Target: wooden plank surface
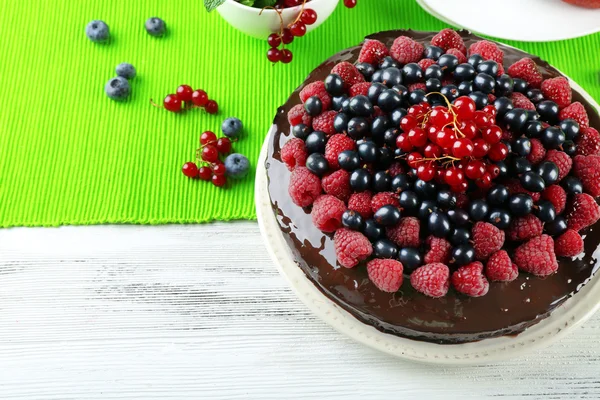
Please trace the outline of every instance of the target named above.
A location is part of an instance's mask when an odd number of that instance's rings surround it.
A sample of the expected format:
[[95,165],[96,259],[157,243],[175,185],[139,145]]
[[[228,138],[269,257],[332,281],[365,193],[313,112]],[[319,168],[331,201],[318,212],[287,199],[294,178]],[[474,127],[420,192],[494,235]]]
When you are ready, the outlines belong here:
[[25,228],[0,230],[0,399],[281,399],[295,398],[304,399],[474,399],[498,397],[506,399],[600,399],[600,319],[598,315],[555,346],[502,364],[463,368],[439,368],[400,361],[354,343],[315,318],[293,294],[268,257],[255,222],[191,226],[109,226],[46,228]]

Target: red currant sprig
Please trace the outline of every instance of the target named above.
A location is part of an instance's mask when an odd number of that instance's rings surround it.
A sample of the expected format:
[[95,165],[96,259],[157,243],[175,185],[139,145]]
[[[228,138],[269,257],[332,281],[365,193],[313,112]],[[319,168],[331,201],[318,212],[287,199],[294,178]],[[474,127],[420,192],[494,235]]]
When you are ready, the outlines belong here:
[[204,108],[207,113],[212,114],[216,114],[218,111],[218,103],[214,100],[210,100],[206,92],[201,89],[194,90],[190,85],[180,85],[177,89],[175,94],[169,94],[164,98],[162,107],[150,99],[151,105],[158,108],[163,108],[171,112],[180,112],[192,108]]
[[225,185],[227,181],[226,175],[226,169],[220,157],[231,152],[232,146],[232,140],[226,137],[217,138],[215,133],[211,131],[204,131],[200,137],[200,146],[196,151],[196,162],[186,162],[182,168],[182,173],[189,178],[198,179],[205,181],[210,181],[216,186],[221,187]]

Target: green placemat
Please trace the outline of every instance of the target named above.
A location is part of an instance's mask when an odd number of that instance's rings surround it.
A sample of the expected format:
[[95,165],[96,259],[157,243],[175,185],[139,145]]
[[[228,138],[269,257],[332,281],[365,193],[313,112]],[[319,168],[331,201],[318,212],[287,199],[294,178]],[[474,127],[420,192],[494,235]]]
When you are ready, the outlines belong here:
[[[271,66],[266,59],[267,42],[247,37],[227,25],[217,13],[206,13],[200,0],[140,1],[90,0],[33,0],[28,2],[0,2],[0,225],[4,227],[73,224],[122,223],[193,223],[220,220],[255,218],[252,177],[225,190],[215,188],[211,184],[187,179],[180,172],[181,164],[192,159],[201,132],[208,129],[218,131],[223,118],[233,115],[243,119],[248,135],[234,147],[248,156],[254,164],[277,107],[317,64],[335,52],[360,42],[365,35],[376,31],[401,28],[440,30],[445,24],[428,15],[413,0],[360,0],[356,9],[348,10],[340,5],[331,18],[319,29],[291,45],[295,58],[292,64]],[[542,44],[508,42],[546,59],[576,80],[596,98],[600,100],[599,70],[600,33],[575,40]],[[220,116],[211,116],[199,111],[176,115],[150,107],[149,98],[160,100],[182,83],[204,88],[221,106]],[[134,63],[138,71],[131,100],[123,105],[110,101],[103,93],[104,83],[114,75],[114,66],[123,61]],[[110,25],[113,41],[108,45],[92,44],[84,35],[85,26],[91,19],[102,19]],[[144,21],[151,16],[159,16],[167,22],[170,35],[160,40],[145,34]]]

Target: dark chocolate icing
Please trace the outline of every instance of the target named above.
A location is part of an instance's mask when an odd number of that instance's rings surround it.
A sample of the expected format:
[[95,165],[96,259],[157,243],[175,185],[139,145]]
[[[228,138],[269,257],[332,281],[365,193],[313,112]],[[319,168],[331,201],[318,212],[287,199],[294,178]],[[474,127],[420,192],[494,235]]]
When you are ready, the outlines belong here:
[[[309,212],[293,204],[287,192],[290,173],[280,159],[280,147],[292,137],[286,113],[300,101],[298,95],[304,84],[324,79],[335,64],[341,61],[355,62],[360,50],[358,46],[341,52],[320,65],[291,96],[285,105],[279,109],[269,138],[266,166],[273,209],[284,236],[291,249],[297,263],[307,276],[324,294],[358,319],[384,332],[419,340],[440,343],[464,343],[491,337],[517,334],[544,318],[580,289],[594,274],[598,265],[596,252],[600,243],[600,223],[585,232],[585,255],[578,260],[560,259],[558,273],[545,278],[540,278],[524,273],[511,283],[491,283],[489,293],[481,298],[469,298],[452,290],[442,299],[429,298],[415,291],[406,278],[398,293],[385,293],[376,288],[367,277],[366,269],[362,264],[350,270],[337,265],[332,237],[323,233],[313,226]],[[524,56],[532,57],[546,78],[560,76],[559,72],[544,61],[521,51],[499,44],[504,53],[505,68]],[[434,33],[410,31],[387,31],[367,37],[380,40],[390,46],[395,38],[402,35],[409,36],[424,44],[429,43]],[[596,110],[577,92],[573,90],[573,100],[585,104],[592,126],[600,127],[600,118]],[[467,47],[480,38],[465,31],[460,31]]]

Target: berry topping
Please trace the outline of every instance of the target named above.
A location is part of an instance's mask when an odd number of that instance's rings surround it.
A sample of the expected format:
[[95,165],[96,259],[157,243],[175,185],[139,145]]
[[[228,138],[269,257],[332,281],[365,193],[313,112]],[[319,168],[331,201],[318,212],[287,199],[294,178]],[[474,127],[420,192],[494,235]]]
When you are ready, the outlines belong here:
[[505,250],[501,250],[491,255],[486,264],[486,268],[485,272],[488,279],[492,281],[509,282],[515,280],[518,275],[518,267],[514,264]]
[[589,128],[589,120],[588,115],[583,105],[579,102],[573,102],[573,103],[561,110],[559,116],[560,120],[571,119],[575,120],[579,125],[582,130]]
[[399,261],[388,259],[373,259],[367,263],[367,270],[369,278],[381,291],[392,293],[398,291],[402,285],[403,279],[403,265]]
[[453,273],[451,279],[453,287],[459,292],[472,297],[480,297],[486,295],[489,289],[489,283],[483,273],[483,264],[480,262],[474,262],[461,267]]
[[457,59],[459,64],[462,64],[467,63],[467,58],[463,52],[457,49],[453,48],[454,49],[450,49],[445,53],[447,54],[455,56]]
[[576,154],[585,156],[590,155],[600,155],[600,134],[595,128],[590,127],[581,130],[577,138],[577,149]]
[[473,247],[475,251],[475,257],[479,260],[485,260],[492,254],[502,248],[505,240],[505,232],[493,225],[486,222],[478,222],[473,226],[472,233]]
[[446,52],[451,49],[456,49],[462,53],[462,54],[466,54],[466,47],[462,38],[459,33],[449,28],[447,28],[442,30],[432,38],[431,43],[434,46],[436,46],[446,51]]
[[353,193],[348,200],[348,209],[353,210],[357,212],[365,219],[371,218],[373,214],[371,207],[371,192],[367,191],[363,191],[365,192]]
[[366,63],[377,65],[383,60],[383,58],[389,55],[389,51],[386,46],[381,41],[375,40],[370,39],[365,41],[358,57],[358,62],[361,63],[365,62]]
[[518,92],[514,92],[511,96],[511,100],[513,104],[514,108],[518,108],[528,110],[535,111],[536,109],[535,105],[523,94]]
[[531,58],[525,57],[509,67],[507,71],[509,75],[513,78],[518,78],[523,80],[531,86],[535,88],[539,87],[543,80],[543,78],[535,62]]
[[328,139],[325,149],[325,156],[331,169],[337,169],[340,167],[338,159],[339,155],[344,151],[349,150],[356,150],[356,144],[354,140],[345,135],[341,134],[334,134]]
[[539,163],[545,158],[546,154],[546,150],[542,143],[539,139],[534,138],[530,139],[531,149],[530,153],[526,157],[529,162],[534,165]]
[[343,61],[345,62],[338,63],[331,71],[332,74],[336,74],[341,77],[344,83],[344,87],[347,89],[354,85],[365,81],[364,77],[353,64]]
[[312,124],[312,118],[307,112],[302,104],[298,104],[291,108],[288,114],[288,121],[292,127],[301,124],[309,126],[313,125]]
[[555,244],[555,251],[557,256],[562,257],[573,257],[583,252],[584,248],[584,242],[581,236],[576,230],[569,229],[556,239]]
[[585,191],[594,197],[600,196],[600,156],[596,155],[587,156],[579,155],[574,158],[574,175],[580,179]]
[[292,138],[282,147],[281,152],[281,159],[286,165],[291,172],[295,167],[300,166],[306,166],[306,160],[308,155],[305,146],[304,141],[300,139],[296,138]]
[[338,113],[335,111],[325,111],[320,115],[316,117],[312,120],[312,126],[315,131],[323,132],[327,135],[332,135],[336,133],[334,125],[334,120]]
[[567,227],[572,230],[579,231],[588,227],[597,222],[600,218],[600,207],[596,202],[593,197],[586,193],[575,194],[571,203],[568,207],[565,213],[566,213]]
[[417,63],[423,57],[424,48],[421,44],[408,37],[404,36],[400,36],[394,40],[390,50],[390,54],[395,60],[404,65],[411,63]]
[[554,240],[549,236],[545,234],[534,238],[518,247],[515,251],[513,259],[516,265],[523,271],[539,276],[547,276],[556,272],[558,268],[554,247]]
[[346,201],[350,198],[351,191],[349,182],[350,176],[349,172],[342,170],[337,170],[326,176],[321,179],[322,187],[325,193],[335,196],[341,200]]
[[361,233],[345,228],[341,228],[336,231],[334,235],[334,245],[338,262],[341,265],[347,268],[354,268],[360,261],[364,260],[372,254],[373,250],[372,246],[368,239]]
[[301,91],[299,95],[302,102],[306,103],[308,99],[315,96],[319,98],[321,102],[323,111],[330,109],[331,105],[331,98],[325,87],[324,82],[320,81],[316,81],[305,86]]
[[420,245],[420,222],[418,218],[414,217],[404,217],[406,218],[401,218],[398,224],[392,227],[388,227],[386,230],[387,237],[400,247],[413,247],[418,248]]
[[430,297],[437,298],[444,297],[448,291],[450,283],[450,270],[445,264],[439,263],[430,263],[416,269],[410,276],[410,282],[414,289]]
[[368,95],[369,88],[371,87],[371,83],[369,82],[361,82],[363,83],[358,83],[354,85],[349,89],[349,93],[350,97],[353,97],[361,95],[366,96]]
[[565,77],[557,77],[544,80],[541,85],[541,89],[543,96],[547,99],[555,102],[561,109],[566,107],[571,104],[572,94],[571,88],[568,81]]
[[310,206],[321,193],[321,183],[319,178],[308,170],[306,167],[296,167],[290,177],[290,181],[288,191],[293,202],[300,207],[305,207]]
[[337,198],[331,195],[321,195],[314,201],[311,213],[313,224],[320,230],[324,232],[334,232],[342,226],[342,215],[346,209],[344,202]]
[[502,66],[503,60],[503,53],[496,44],[486,40],[482,40],[472,44],[469,49],[469,56],[476,54],[478,54],[486,60],[492,60]]
[[452,246],[447,240],[433,236],[429,236],[426,240],[426,244],[429,246],[429,250],[425,255],[424,259],[426,263],[446,263],[450,260],[451,256]]
[[561,181],[565,177],[567,176],[571,169],[573,164],[573,159],[565,153],[561,151],[557,150],[549,150],[546,155],[545,160],[554,163],[558,168],[558,176],[557,181]]
[[513,219],[507,232],[509,239],[513,241],[525,241],[530,239],[534,237],[540,236],[543,232],[543,225],[540,219],[530,213],[529,215],[524,216]]
[[548,187],[542,192],[541,198],[550,202],[553,206],[557,215],[561,215],[565,208],[567,200],[567,194],[564,189],[560,186],[555,184]]

